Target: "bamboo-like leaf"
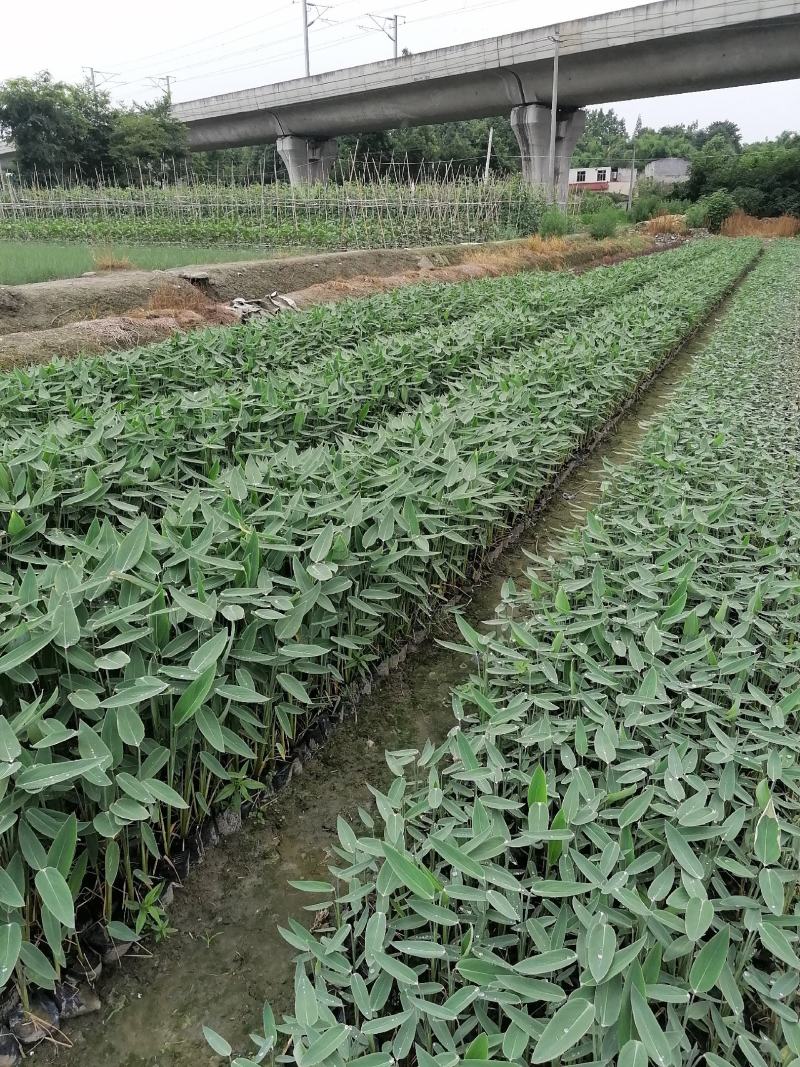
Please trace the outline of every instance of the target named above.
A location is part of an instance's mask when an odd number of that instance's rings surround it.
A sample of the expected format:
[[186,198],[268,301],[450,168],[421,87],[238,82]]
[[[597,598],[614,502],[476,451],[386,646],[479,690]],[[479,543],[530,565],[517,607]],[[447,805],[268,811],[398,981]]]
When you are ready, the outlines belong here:
[[590,1029],[595,1019],[595,1009],[591,1001],[577,997],[573,997],[557,1011],[547,1024],[533,1051],[531,1062],[535,1064],[546,1063],[559,1058],[581,1040]]
[[35,880],[36,888],[44,905],[61,924],[71,930],[75,925],[75,917],[74,906],[71,892],[63,875],[55,867],[46,867],[36,872]]
[[709,941],[705,943],[696,956],[692,964],[689,976],[689,983],[694,991],[700,993],[708,992],[717,982],[727,959],[728,948],[730,941],[730,928],[726,925],[721,928]]

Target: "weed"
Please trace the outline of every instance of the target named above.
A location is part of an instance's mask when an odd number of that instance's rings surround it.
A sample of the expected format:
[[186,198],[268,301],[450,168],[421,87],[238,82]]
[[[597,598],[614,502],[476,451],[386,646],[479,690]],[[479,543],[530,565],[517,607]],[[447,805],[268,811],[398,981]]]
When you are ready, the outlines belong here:
[[94,269],[98,271],[105,272],[123,270],[130,270],[133,266],[130,259],[116,253],[111,249],[102,249],[92,251],[92,257]]
[[776,218],[758,218],[748,215],[737,210],[722,223],[722,233],[726,236],[736,237],[751,236],[778,238],[791,238],[800,235],[800,218],[793,216],[784,216]]
[[666,214],[657,215],[648,220],[644,226],[644,230],[649,234],[654,236],[659,234],[666,235],[676,234],[680,235],[685,234],[687,229],[685,217],[682,215],[670,214]]

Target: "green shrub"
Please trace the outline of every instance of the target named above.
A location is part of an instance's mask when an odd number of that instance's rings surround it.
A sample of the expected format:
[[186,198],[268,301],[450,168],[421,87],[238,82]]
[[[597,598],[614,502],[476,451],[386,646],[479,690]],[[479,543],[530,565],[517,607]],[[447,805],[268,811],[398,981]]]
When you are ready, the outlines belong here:
[[566,215],[557,208],[549,208],[543,214],[539,226],[539,234],[543,237],[563,236],[567,234],[569,227]]
[[720,189],[711,194],[705,201],[705,212],[706,224],[711,232],[718,233],[726,219],[736,211],[737,205],[730,193],[725,189]]
[[672,215],[674,214],[683,215],[689,210],[692,205],[692,200],[674,197],[664,201],[664,208],[666,213]]
[[757,188],[748,186],[742,186],[733,190],[732,196],[738,208],[739,208],[747,214],[755,216],[760,216],[763,212],[766,201],[766,194],[761,190]]
[[615,206],[615,201],[613,197],[606,193],[601,193],[589,191],[580,195],[580,213],[583,215],[593,215]]
[[614,209],[607,209],[592,216],[588,227],[590,235],[596,240],[600,240],[613,237],[616,233],[620,220],[620,215],[618,211]]
[[655,216],[661,214],[668,213],[665,202],[662,197],[653,193],[641,195],[634,200],[632,207],[631,217],[632,221],[636,223],[646,221]]
[[[796,987],[796,810],[796,676],[785,668],[796,656],[795,574],[800,561],[800,526],[797,520],[797,434],[790,388],[780,379],[794,350],[794,285],[799,249],[775,245],[698,362],[698,368],[628,465],[617,468],[610,493],[561,547],[559,563],[537,559],[520,585],[508,582],[491,633],[479,633],[461,619],[458,653],[477,664],[451,699],[457,717],[444,742],[387,755],[392,783],[352,825],[341,818],[328,881],[291,884],[307,894],[307,912],[325,915],[310,931],[293,921],[281,934],[295,952],[294,1007],[278,1031],[270,1008],[262,1013],[263,1033],[252,1034],[259,1062],[435,1066],[457,1064],[646,1064],[692,1067],[701,1048],[707,1065],[781,1065],[797,1049],[795,1012],[773,990]],[[225,1040],[206,1030],[212,1048],[231,1052]],[[757,544],[743,544],[742,531],[758,529]],[[725,500],[716,485],[724,466]],[[276,1046],[290,1054],[265,1059]]]
[[701,228],[706,226],[706,209],[704,201],[699,201],[688,208],[685,213],[687,227],[694,229]]

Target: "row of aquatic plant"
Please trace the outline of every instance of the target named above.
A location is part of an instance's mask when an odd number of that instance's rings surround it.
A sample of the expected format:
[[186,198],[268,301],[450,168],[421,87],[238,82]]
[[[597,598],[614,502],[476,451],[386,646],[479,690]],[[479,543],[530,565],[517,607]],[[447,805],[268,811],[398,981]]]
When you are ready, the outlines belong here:
[[[337,703],[381,658],[399,648],[554,476],[702,319],[758,254],[757,243],[727,245],[641,289],[641,297],[579,320],[576,328],[502,359],[482,353],[480,336],[474,339],[474,373],[358,435],[302,449],[295,440],[272,442],[268,431],[252,436],[230,465],[192,462],[192,443],[177,424],[174,466],[123,485],[119,475],[128,463],[125,429],[134,410],[82,439],[73,454],[67,432],[30,442],[4,470],[1,490],[8,519],[0,541],[0,701],[0,790],[0,903],[7,919],[0,933],[0,979],[52,984],[81,925],[101,912],[108,921],[123,907],[135,911],[158,866],[215,807],[241,804],[259,790],[319,708]],[[161,432],[156,410],[151,430]]]
[[[460,285],[422,284],[372,296],[308,309],[301,314],[254,320],[244,325],[176,335],[171,340],[130,351],[79,360],[55,360],[40,367],[12,369],[0,379],[0,427],[51,419],[60,413],[84,419],[109,405],[133,406],[176,392],[235,385],[248,376],[260,376],[294,368],[314,383],[338,354],[370,344],[387,346],[386,355],[423,348],[422,340],[437,351],[428,353],[429,360],[440,358],[455,324],[486,323],[486,313],[517,308],[521,314],[537,316],[542,331],[564,324],[573,315],[598,307],[669,272],[699,261],[723,245],[720,241],[709,240],[691,243],[675,250],[576,275],[548,272],[475,280]],[[367,348],[361,358],[368,362],[371,354]]]
[[[713,284],[724,259],[727,272],[739,270],[754,253],[754,245],[742,244],[733,250],[720,243],[701,255],[667,255],[655,281],[649,263],[633,262],[565,282],[564,291],[548,286],[541,300],[537,285],[526,299],[523,279],[516,279],[517,295],[492,301],[492,307],[448,325],[363,342],[348,350],[337,349],[289,368],[253,374],[239,382],[193,390],[168,388],[137,404],[129,396],[117,404],[89,389],[89,399],[63,381],[61,389],[48,387],[35,421],[32,401],[20,401],[17,390],[24,384],[19,377],[9,387],[4,441],[0,445],[0,511],[14,512],[22,497],[30,515],[57,514],[59,534],[83,533],[99,511],[115,518],[135,508],[154,518],[175,502],[176,493],[207,485],[224,492],[231,476],[241,492],[248,479],[248,461],[285,448],[316,446],[347,434],[366,438],[392,414],[433,403],[438,394],[444,403],[457,402],[462,393],[482,392],[485,381],[512,376],[532,362],[542,384],[551,388],[567,367],[576,342],[584,333],[601,338],[606,320],[611,320],[607,358],[613,358],[612,342],[627,318],[666,321],[665,308],[676,306],[676,328],[705,304],[705,282]],[[698,284],[697,296],[682,297]],[[244,468],[241,485],[236,468]]]
[[[456,648],[477,659],[472,679],[453,692],[454,725],[443,743],[390,755],[392,782],[353,826],[341,818],[328,879],[297,883],[318,915],[312,930],[291,919],[282,935],[297,952],[293,1008],[278,1026],[267,1007],[253,1057],[235,1063],[296,1063],[298,1067],[574,1064],[625,1067],[783,1067],[800,1063],[798,861],[800,537],[800,350],[800,248],[774,244],[733,301],[666,414],[651,428],[629,465],[615,470],[600,507],[561,545],[556,560],[533,558],[526,580],[506,583],[493,627],[479,631],[462,619]],[[208,1029],[205,1034],[218,1055],[232,1056],[227,1039]]]

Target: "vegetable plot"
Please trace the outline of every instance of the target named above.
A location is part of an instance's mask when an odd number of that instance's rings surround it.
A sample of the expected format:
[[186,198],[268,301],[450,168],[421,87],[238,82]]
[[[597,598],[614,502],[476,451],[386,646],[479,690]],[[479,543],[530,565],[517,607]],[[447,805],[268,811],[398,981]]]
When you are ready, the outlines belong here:
[[398,1062],[443,1067],[465,1063],[679,1065],[784,1065],[800,1058],[797,874],[798,750],[796,720],[800,702],[797,643],[800,560],[800,431],[797,417],[800,248],[788,243],[773,246],[742,288],[663,421],[650,432],[632,464],[617,471],[604,504],[566,544],[563,562],[539,561],[526,590],[507,583],[498,628],[483,636],[462,621],[460,649],[479,658],[476,676],[452,696],[456,722],[444,744],[388,757],[395,780],[386,794],[373,790],[378,814],[362,813],[359,828],[339,822],[339,847],[327,881],[300,884],[315,908],[330,909],[329,925],[310,931],[291,920],[283,936],[298,950],[294,1012],[278,1027],[266,1008],[257,1061],[386,1067]]
[[194,396],[203,386],[217,391],[223,382],[236,385],[254,374],[273,376],[301,366],[303,376],[317,384],[330,374],[330,362],[342,359],[342,350],[360,349],[365,363],[375,358],[370,342],[387,357],[423,347],[411,335],[424,330],[423,337],[436,348],[439,360],[450,335],[447,328],[459,323],[491,323],[492,310],[535,314],[543,330],[554,328],[633,289],[658,280],[671,270],[685,268],[725,246],[723,241],[694,242],[668,253],[631,260],[614,267],[590,271],[578,276],[553,273],[521,274],[454,285],[419,285],[378,295],[234,327],[174,336],[170,341],[132,351],[73,361],[54,361],[41,367],[12,370],[0,379],[0,426],[26,427],[31,419],[48,421],[61,414],[85,418],[113,404],[116,409],[134,407],[186,389]]
[[[216,460],[207,442],[180,441],[171,467],[122,483],[136,410],[124,413],[116,430],[95,428],[74,455],[54,423],[49,436],[28,444],[3,471],[0,494],[8,519],[3,541],[0,593],[5,625],[0,644],[0,759],[3,765],[1,893],[7,928],[3,982],[13,975],[47,985],[62,964],[77,921],[67,909],[67,892],[80,920],[101,908],[109,920],[124,902],[132,909],[151,883],[156,866],[215,805],[239,805],[257,789],[316,711],[341,700],[377,660],[401,647],[495,540],[700,320],[759,252],[756,243],[740,242],[717,247],[626,298],[518,353],[482,356],[480,335],[474,338],[474,374],[456,377],[403,413],[362,428],[361,435],[302,449],[296,439],[271,443],[266,433],[244,435],[230,466]],[[93,411],[76,403],[73,416],[91,422]]]

